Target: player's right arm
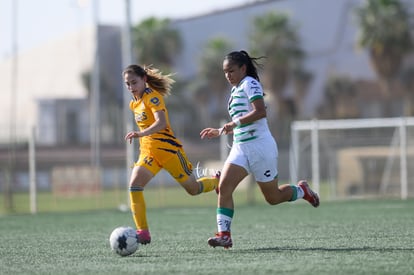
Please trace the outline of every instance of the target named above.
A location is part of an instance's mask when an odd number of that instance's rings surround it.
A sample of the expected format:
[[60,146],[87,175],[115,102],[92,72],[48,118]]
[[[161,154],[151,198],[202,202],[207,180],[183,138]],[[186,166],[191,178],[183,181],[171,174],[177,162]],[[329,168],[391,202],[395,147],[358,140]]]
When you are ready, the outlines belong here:
[[225,128],[204,128],[200,133],[200,135],[201,139],[208,138],[213,138],[217,137],[221,135],[228,134],[232,134],[232,131],[226,131]]

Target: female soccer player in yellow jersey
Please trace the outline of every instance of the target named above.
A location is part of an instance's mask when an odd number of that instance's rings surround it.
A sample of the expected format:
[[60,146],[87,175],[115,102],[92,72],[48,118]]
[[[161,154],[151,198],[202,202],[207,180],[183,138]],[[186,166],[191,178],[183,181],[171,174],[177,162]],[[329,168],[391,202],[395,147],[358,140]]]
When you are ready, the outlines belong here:
[[132,131],[126,134],[125,139],[131,143],[133,138],[139,138],[140,152],[138,160],[135,164],[131,174],[129,185],[131,208],[139,239],[141,244],[147,244],[151,242],[151,238],[146,216],[146,208],[143,191],[147,183],[163,168],[170,173],[173,178],[191,195],[197,195],[203,192],[208,192],[214,190],[218,187],[219,175],[212,177],[204,177],[196,179],[192,171],[192,165],[188,159],[183,149],[181,142],[176,138],[170,125],[168,113],[164,100],[164,96],[170,94],[171,88],[174,81],[170,75],[165,75],[155,68],[136,65],[130,65],[122,73],[124,81],[133,98],[130,103],[130,108],[134,115],[139,131]]
[[232,120],[219,129],[213,128],[203,129],[200,134],[202,138],[213,138],[223,134],[233,134],[233,145],[224,165],[220,179],[217,214],[217,220],[218,234],[208,240],[208,244],[213,247],[220,246],[227,248],[232,247],[232,241],[230,233],[230,228],[234,212],[234,204],[232,195],[237,186],[249,173],[253,175],[263,194],[266,201],[272,205],[303,198],[315,207],[319,206],[319,196],[311,190],[306,181],[301,181],[296,185],[285,184],[278,187],[278,172],[277,167],[278,151],[276,142],[269,129],[266,117],[266,109],[263,97],[263,91],[256,68],[256,58],[250,57],[246,51],[236,51],[230,53],[224,58],[223,65],[224,75],[232,87],[228,104],[229,114]]

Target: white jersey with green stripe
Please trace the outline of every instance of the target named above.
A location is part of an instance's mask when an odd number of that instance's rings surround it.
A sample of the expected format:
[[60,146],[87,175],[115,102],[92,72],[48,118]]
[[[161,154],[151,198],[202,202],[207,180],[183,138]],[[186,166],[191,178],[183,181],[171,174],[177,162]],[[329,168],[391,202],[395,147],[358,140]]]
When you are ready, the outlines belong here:
[[[250,76],[246,76],[239,84],[239,85],[232,88],[228,104],[228,110],[232,120],[245,115],[253,110],[251,103],[252,102],[258,99],[263,98],[264,94],[260,82]],[[243,124],[233,129],[233,143],[243,143],[262,138],[271,136],[266,117],[250,123]]]

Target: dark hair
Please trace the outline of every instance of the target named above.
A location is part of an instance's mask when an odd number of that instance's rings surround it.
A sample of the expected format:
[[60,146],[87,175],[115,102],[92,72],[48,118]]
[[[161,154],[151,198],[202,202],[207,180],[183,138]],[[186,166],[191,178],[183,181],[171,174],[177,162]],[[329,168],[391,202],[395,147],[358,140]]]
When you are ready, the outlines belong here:
[[234,51],[226,55],[224,59],[229,61],[229,62],[237,64],[240,68],[242,65],[246,65],[246,73],[247,75],[252,77],[258,81],[260,81],[257,70],[257,67],[261,67],[261,64],[260,64],[256,61],[265,57],[261,56],[263,57],[254,58],[256,57],[250,57],[248,53],[246,51],[242,50],[240,51]]
[[146,66],[142,67],[138,65],[129,65],[122,73],[123,76],[127,73],[133,73],[142,78],[142,77],[147,76],[147,83],[150,88],[159,92],[164,96],[170,94],[171,89],[172,85],[175,81],[171,78],[171,74],[166,75],[162,74],[159,70],[150,66]]

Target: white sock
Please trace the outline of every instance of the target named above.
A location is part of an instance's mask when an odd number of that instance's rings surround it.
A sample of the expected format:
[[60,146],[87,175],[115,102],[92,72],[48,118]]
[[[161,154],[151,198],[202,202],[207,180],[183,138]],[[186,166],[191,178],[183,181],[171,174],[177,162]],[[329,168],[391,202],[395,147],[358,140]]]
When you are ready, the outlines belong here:
[[297,199],[303,198],[304,196],[304,192],[302,188],[300,186],[296,185],[295,187],[297,187]]
[[223,232],[225,231],[230,232],[230,230],[232,218],[228,216],[221,214],[217,214],[217,220],[218,232]]

